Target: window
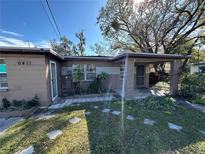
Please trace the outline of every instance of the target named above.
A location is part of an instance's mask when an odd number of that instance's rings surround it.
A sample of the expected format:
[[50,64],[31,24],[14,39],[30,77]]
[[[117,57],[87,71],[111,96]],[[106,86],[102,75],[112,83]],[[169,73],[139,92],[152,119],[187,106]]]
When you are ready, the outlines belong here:
[[124,72],[125,66],[123,63],[121,66],[120,64],[120,79],[123,80],[124,76]]
[[7,68],[5,63],[3,59],[0,59],[0,90],[4,89],[8,89],[7,74]]
[[[74,77],[80,78],[80,80],[85,80],[90,81],[95,79],[96,75],[96,69],[95,65],[91,64],[74,64],[72,67],[72,72]],[[80,76],[76,74],[81,74]]]
[[82,64],[74,64],[72,67],[73,79],[74,81],[79,80],[84,80],[84,65]]
[[91,64],[87,64],[86,67],[86,80],[94,80],[96,76],[96,69],[95,65]]

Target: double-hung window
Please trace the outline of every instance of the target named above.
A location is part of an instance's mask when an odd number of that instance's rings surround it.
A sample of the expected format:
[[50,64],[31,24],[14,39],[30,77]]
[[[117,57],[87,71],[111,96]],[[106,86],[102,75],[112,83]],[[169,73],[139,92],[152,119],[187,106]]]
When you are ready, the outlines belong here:
[[4,60],[2,59],[0,59],[0,90],[4,90],[8,89],[7,74],[7,67]]
[[74,64],[72,67],[73,80],[76,81],[80,80],[84,80],[84,65],[82,64]]
[[96,68],[94,64],[87,64],[86,67],[86,74],[85,79],[88,80],[94,80],[96,77]]
[[96,77],[96,66],[93,64],[74,64],[72,67],[72,72],[75,79],[76,77],[81,80],[87,81],[91,81],[95,79]]

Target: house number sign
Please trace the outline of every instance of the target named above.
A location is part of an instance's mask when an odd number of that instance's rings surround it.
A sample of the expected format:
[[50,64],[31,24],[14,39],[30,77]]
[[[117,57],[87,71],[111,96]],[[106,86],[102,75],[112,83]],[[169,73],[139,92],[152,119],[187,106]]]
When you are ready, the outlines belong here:
[[18,65],[27,66],[31,66],[31,61],[27,60],[20,60],[16,63],[18,63]]

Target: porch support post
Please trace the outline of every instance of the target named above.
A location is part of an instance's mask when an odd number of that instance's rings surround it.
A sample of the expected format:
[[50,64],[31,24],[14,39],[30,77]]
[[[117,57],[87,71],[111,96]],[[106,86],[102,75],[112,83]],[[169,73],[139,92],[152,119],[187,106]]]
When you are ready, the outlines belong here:
[[134,77],[135,68],[134,63],[134,58],[127,58],[127,61],[125,58],[125,72],[124,81],[125,79],[124,88],[124,97],[128,98],[132,98],[134,93],[134,89],[135,85],[134,80],[135,82]]
[[175,95],[178,90],[179,76],[181,64],[181,61],[179,60],[173,60],[175,61],[171,62],[171,72],[170,87],[170,95]]
[[148,88],[149,88],[149,77],[150,69],[149,64],[146,64],[145,67],[145,87]]

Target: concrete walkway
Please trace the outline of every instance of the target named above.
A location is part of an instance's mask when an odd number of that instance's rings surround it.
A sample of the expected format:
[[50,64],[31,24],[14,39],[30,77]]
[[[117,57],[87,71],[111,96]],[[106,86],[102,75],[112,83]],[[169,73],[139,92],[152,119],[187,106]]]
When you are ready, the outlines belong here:
[[113,97],[115,96],[101,96],[97,97],[93,97],[83,98],[84,97],[80,98],[72,98],[66,99],[63,103],[55,104],[52,105],[47,108],[49,109],[59,109],[64,107],[69,106],[72,104],[79,104],[87,102],[97,102],[106,101],[110,101],[115,98]]
[[203,113],[205,113],[205,106],[204,106],[197,104],[193,104],[188,101],[183,100],[179,99],[176,99],[176,103],[179,104],[181,104],[190,109],[194,109]]
[[[127,98],[130,99],[144,99],[150,96],[153,96],[160,97],[167,96],[165,95],[169,93],[168,92],[163,90],[158,90],[155,88],[138,88],[134,90],[134,92],[133,97]],[[122,91],[120,91],[122,90],[118,91],[118,93],[121,97],[122,95]]]
[[205,113],[205,106],[204,106],[197,104],[193,104],[188,101],[184,101],[183,103],[187,106],[194,109],[199,111]]

